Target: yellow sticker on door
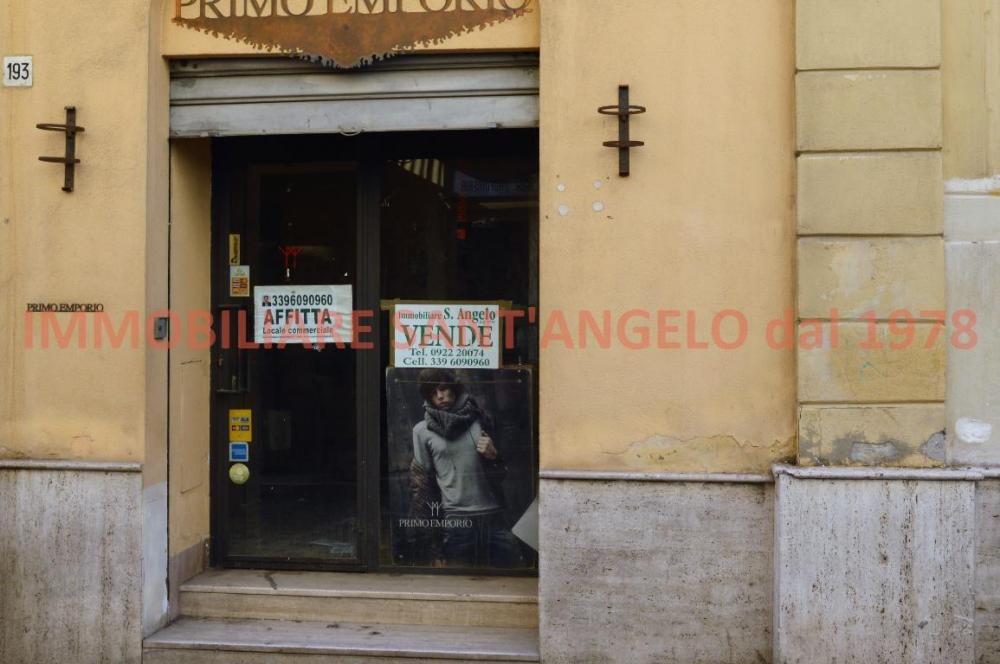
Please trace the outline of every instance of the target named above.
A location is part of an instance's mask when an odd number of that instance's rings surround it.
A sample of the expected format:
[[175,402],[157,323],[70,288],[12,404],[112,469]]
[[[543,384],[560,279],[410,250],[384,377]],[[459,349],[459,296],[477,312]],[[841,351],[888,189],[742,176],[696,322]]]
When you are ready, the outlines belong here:
[[248,409],[231,409],[229,412],[229,438],[231,442],[252,442],[252,411]]
[[230,265],[230,297],[250,297],[250,268],[246,265]]

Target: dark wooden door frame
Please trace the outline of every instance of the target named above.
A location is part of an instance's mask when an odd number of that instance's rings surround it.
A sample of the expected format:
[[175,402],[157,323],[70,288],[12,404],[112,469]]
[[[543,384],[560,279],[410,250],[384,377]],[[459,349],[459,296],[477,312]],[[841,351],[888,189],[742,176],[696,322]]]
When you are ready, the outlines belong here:
[[[240,225],[254,215],[247,186],[253,169],[281,164],[291,168],[315,168],[321,164],[355,164],[357,181],[355,309],[364,314],[360,324],[367,327],[360,340],[372,342],[372,350],[356,350],[356,397],[358,452],[358,562],[346,565],[330,561],[313,564],[266,559],[234,561],[226,555],[227,518],[225,497],[228,486],[228,431],[224,415],[238,395],[250,395],[254,385],[248,383],[245,390],[232,393],[218,391],[219,361],[240,363],[238,351],[222,351],[218,342],[212,347],[211,410],[211,495],[210,502],[211,564],[216,566],[270,569],[349,571],[383,571],[397,573],[481,574],[523,576],[524,571],[402,568],[380,561],[382,520],[381,470],[383,389],[383,367],[379,345],[385,323],[381,314],[381,240],[382,166],[385,160],[411,157],[413,144],[419,152],[432,137],[421,131],[401,141],[387,140],[380,134],[370,134],[339,140],[337,152],[345,158],[333,162],[322,159],[330,153],[312,141],[301,143],[281,137],[256,138],[266,156],[260,158],[257,152],[258,143],[231,145],[235,139],[217,139],[212,144],[212,310],[217,314],[228,298],[228,234],[231,228],[246,235],[250,229]],[[537,219],[529,249],[537,276]],[[247,314],[248,333],[252,335],[252,300],[241,304]],[[453,145],[443,152],[463,154],[466,148]],[[493,146],[490,151],[506,153],[506,147]],[[537,408],[537,388],[533,392]],[[442,146],[434,144],[435,152]]]
[[[210,504],[211,564],[239,568],[306,569],[341,571],[366,571],[378,569],[380,496],[379,487],[379,460],[381,405],[378,351],[355,351],[357,459],[357,556],[350,562],[297,560],[290,562],[263,557],[231,556],[228,551],[228,408],[247,407],[254,402],[257,388],[244,352],[237,349],[224,350],[216,343],[212,349],[211,448],[212,483]],[[373,328],[363,338],[377,346],[380,322],[378,313],[379,281],[379,186],[378,156],[375,150],[362,150],[364,161],[308,162],[281,165],[270,161],[255,162],[235,157],[217,141],[213,153],[213,174],[212,235],[213,239],[212,296],[214,313],[244,311],[248,334],[252,334],[253,306],[251,301],[234,302],[228,295],[228,234],[239,233],[243,236],[244,263],[251,266],[251,275],[259,272],[252,253],[246,252],[259,241],[259,181],[262,174],[279,173],[354,170],[357,180],[355,310],[373,312],[373,316],[362,321]],[[239,372],[237,390],[220,374]],[[239,333],[235,317],[231,317],[231,334]],[[221,338],[220,319],[216,316],[216,335]]]

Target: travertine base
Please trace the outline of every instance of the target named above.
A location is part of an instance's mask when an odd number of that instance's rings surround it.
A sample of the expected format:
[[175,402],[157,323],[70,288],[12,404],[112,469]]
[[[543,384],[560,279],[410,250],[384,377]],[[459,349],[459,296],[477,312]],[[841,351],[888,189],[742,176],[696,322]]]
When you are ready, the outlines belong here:
[[0,466],[0,651],[0,660],[6,664],[64,664],[68,662],[113,662],[117,664],[139,663],[141,652],[141,477],[140,473],[42,468],[13,468]]
[[976,482],[971,480],[802,478],[779,474],[776,492],[775,662],[783,664],[859,663],[970,663],[974,661],[976,514]]
[[771,485],[681,482],[557,480],[542,479],[541,484],[540,632],[542,661],[548,664],[571,662],[619,662],[631,664],[717,662],[768,662],[771,654],[771,604],[773,498]]

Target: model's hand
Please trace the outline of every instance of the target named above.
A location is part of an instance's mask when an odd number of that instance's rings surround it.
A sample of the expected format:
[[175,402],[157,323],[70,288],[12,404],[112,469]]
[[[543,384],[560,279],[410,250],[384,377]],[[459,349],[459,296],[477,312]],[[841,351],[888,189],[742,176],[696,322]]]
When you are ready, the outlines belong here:
[[492,439],[486,434],[482,433],[477,441],[476,446],[477,450],[481,455],[490,460],[494,460],[497,458],[498,454]]

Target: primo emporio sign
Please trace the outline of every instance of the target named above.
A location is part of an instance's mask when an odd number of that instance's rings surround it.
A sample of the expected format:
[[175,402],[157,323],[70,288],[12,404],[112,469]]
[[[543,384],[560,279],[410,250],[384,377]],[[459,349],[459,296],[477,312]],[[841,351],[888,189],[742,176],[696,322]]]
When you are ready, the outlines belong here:
[[220,37],[242,41],[258,47],[271,48],[330,61],[342,67],[352,67],[419,44],[435,43],[452,36],[514,18],[530,10],[534,0],[176,0],[175,23]]

